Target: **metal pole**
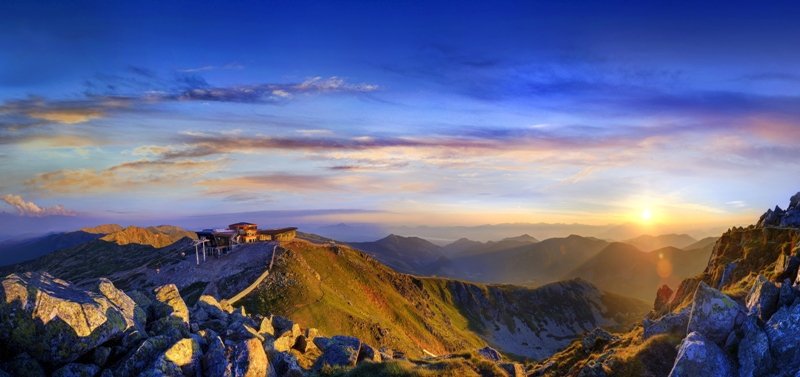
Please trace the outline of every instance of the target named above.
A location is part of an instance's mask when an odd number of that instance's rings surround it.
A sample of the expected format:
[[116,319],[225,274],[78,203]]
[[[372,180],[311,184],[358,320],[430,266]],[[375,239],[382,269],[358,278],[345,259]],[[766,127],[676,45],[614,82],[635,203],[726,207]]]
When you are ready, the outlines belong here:
[[206,259],[206,250],[205,246],[206,240],[204,240],[202,244],[203,252],[203,260],[205,263]]
[[198,246],[195,242],[195,246],[196,258],[196,264],[199,265],[199,257]]

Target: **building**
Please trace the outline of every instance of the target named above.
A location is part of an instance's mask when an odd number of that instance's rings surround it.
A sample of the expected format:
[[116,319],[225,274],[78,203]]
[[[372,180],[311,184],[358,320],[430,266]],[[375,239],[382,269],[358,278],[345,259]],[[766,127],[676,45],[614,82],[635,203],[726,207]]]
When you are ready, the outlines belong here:
[[289,241],[293,240],[296,236],[297,227],[286,227],[288,228],[272,229],[265,229],[257,230],[257,235],[258,241]]
[[258,237],[258,232],[257,225],[252,223],[242,222],[238,222],[240,223],[230,224],[228,228],[231,230],[236,231],[239,236],[239,242],[244,243],[250,243],[255,242],[260,239]]
[[208,240],[208,245],[211,249],[214,255],[219,256],[228,252],[231,251],[236,243],[239,236],[236,231],[228,229],[207,229],[200,232],[197,232],[198,240]]

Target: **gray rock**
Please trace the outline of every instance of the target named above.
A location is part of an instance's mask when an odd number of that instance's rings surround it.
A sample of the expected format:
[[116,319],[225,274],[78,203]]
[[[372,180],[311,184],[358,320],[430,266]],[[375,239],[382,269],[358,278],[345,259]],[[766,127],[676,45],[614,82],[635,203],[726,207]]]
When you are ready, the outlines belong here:
[[234,377],[276,377],[275,371],[272,365],[270,364],[265,352],[262,342],[256,338],[252,338],[241,342],[236,345],[232,360],[232,369]]
[[333,336],[325,347],[323,353],[318,359],[316,363],[316,368],[320,368],[325,365],[334,366],[354,366],[357,361],[361,346],[361,342],[358,338],[347,336]]
[[175,340],[165,335],[160,335],[151,337],[145,340],[120,363],[114,371],[115,377],[130,377],[138,375],[142,371],[151,367],[156,358],[173,344]]
[[189,311],[177,288],[174,284],[167,284],[154,289],[155,298],[155,302],[153,306],[156,318],[171,317],[177,318],[188,327],[189,323]]
[[726,265],[721,276],[717,286],[718,289],[721,289],[725,286],[731,282],[733,273],[737,266],[737,262],[731,262]]
[[227,321],[229,314],[223,309],[221,304],[212,296],[208,295],[202,295],[200,297],[195,305],[200,310],[202,310],[211,318]]
[[496,350],[493,348],[487,346],[478,350],[477,349],[478,356],[479,355],[486,359],[491,361],[496,362],[500,361],[502,359],[502,355]]
[[792,305],[796,297],[796,294],[789,279],[785,279],[781,286],[779,291],[778,306],[783,307]]
[[513,362],[508,363],[502,363],[498,365],[507,372],[509,377],[526,377],[526,373],[523,365],[519,363]]
[[750,314],[753,314],[763,321],[768,320],[771,315],[777,310],[780,291],[778,287],[763,276],[759,275],[746,298],[746,306]]
[[721,346],[725,343],[729,334],[734,328],[737,322],[737,318],[741,319],[744,315],[741,307],[729,297],[717,290],[710,287],[703,282],[701,282],[696,290],[690,314],[687,332],[698,332],[710,340]]
[[93,353],[93,360],[95,364],[101,366],[105,366],[108,359],[111,354],[111,348],[101,346],[96,348]]
[[275,330],[272,324],[272,318],[263,318],[260,324],[258,333],[262,335],[263,336],[275,336]]
[[285,332],[290,331],[295,327],[295,323],[289,319],[285,317],[279,316],[272,316],[272,325],[275,331],[275,336],[279,336]]
[[591,351],[599,349],[603,347],[610,342],[619,338],[600,328],[595,328],[584,336],[581,341],[584,351],[591,354]]
[[381,354],[374,348],[365,343],[362,342],[360,351],[357,358],[357,362],[367,361],[368,362],[381,362],[382,360]]
[[737,352],[739,368],[738,367],[739,376],[744,377],[761,376],[766,374],[772,366],[772,360],[769,347],[769,340],[765,332],[759,326],[756,318],[749,316],[746,321],[742,324],[741,329],[743,336],[739,343]]
[[52,375],[52,377],[95,377],[100,373],[100,369],[97,365],[89,364],[70,363],[59,369],[55,371]]
[[713,377],[726,377],[733,376],[735,371],[734,367],[723,351],[714,342],[697,332],[691,332],[681,343],[679,348],[677,357],[669,376],[672,377],[694,377],[698,376]]
[[202,363],[204,375],[209,376],[229,377],[233,376],[232,365],[228,359],[226,351],[226,347],[220,337],[214,336],[208,341],[209,343],[208,348],[203,357]]
[[297,360],[292,354],[274,351],[270,351],[268,355],[271,363],[276,371],[277,376],[282,377],[301,377],[305,375]]
[[646,339],[658,334],[673,333],[685,336],[690,314],[690,308],[687,308],[677,313],[668,313],[658,319],[654,320],[645,319],[643,323],[644,332],[642,336]]
[[326,337],[325,337],[318,336],[313,339],[313,343],[314,343],[316,347],[322,351],[324,351],[331,342],[331,339]]
[[200,346],[194,338],[184,338],[176,342],[165,351],[164,353],[157,357],[152,368],[156,371],[163,373],[165,375],[191,376],[196,375],[201,372],[201,362],[202,352]]
[[11,376],[18,377],[45,377],[46,375],[44,370],[37,360],[26,353],[22,353],[17,355],[8,362],[2,365],[3,369],[8,372]]
[[795,370],[800,368],[800,347],[798,347],[798,339],[800,339],[800,303],[787,307],[781,307],[769,320],[765,326],[765,331],[769,340],[771,354],[774,362],[777,367],[782,370]]
[[73,361],[109,340],[121,338],[126,330],[136,328],[137,324],[135,305],[132,300],[105,279],[99,284],[102,288],[102,292],[92,292],[79,289],[64,281],[45,273],[10,274],[2,279],[0,290],[0,342],[12,349],[25,352],[43,363],[54,365],[62,365]]

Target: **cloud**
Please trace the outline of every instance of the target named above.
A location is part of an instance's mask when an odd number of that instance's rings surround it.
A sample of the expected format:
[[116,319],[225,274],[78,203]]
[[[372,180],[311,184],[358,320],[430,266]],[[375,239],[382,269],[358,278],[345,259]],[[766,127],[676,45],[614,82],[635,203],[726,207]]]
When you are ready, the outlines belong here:
[[41,207],[33,202],[24,200],[20,195],[7,194],[2,197],[2,201],[15,208],[20,216],[34,217],[55,216],[74,216],[78,214],[73,211],[65,209],[62,205],[57,205],[50,207]]
[[286,173],[272,173],[267,174],[222,178],[209,179],[198,182],[197,185],[205,187],[209,189],[208,194],[217,194],[246,191],[282,191],[286,192],[309,191],[330,191],[339,189],[335,177],[319,175],[310,175]]
[[35,191],[47,193],[68,194],[78,194],[120,192],[124,192],[136,189],[154,189],[166,187],[179,187],[187,185],[208,174],[219,170],[226,160],[179,160],[171,161],[142,159],[114,165],[104,169],[62,169],[38,174],[25,182],[26,186]]
[[244,65],[237,63],[229,63],[222,65],[208,65],[196,67],[180,69],[177,71],[185,73],[192,73],[209,71],[220,70],[240,70],[245,68]]

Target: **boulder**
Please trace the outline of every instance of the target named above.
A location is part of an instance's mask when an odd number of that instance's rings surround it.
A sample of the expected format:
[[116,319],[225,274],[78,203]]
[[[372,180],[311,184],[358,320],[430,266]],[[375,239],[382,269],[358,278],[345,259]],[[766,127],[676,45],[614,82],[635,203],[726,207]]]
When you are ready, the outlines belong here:
[[725,343],[729,334],[734,328],[738,320],[742,319],[744,315],[741,307],[728,296],[715,289],[710,287],[703,282],[701,282],[696,290],[693,301],[687,328],[687,332],[697,332],[701,334],[706,338],[721,346]]
[[668,285],[664,284],[658,289],[654,303],[654,309],[657,313],[665,309],[669,303],[671,298],[673,294],[673,291]]
[[142,371],[150,367],[158,356],[172,345],[175,340],[165,335],[158,335],[146,339],[134,350],[128,355],[124,359],[114,370],[114,377],[129,377],[136,376]]
[[37,360],[24,352],[15,356],[9,361],[3,364],[2,368],[12,376],[17,377],[45,377],[46,375],[44,370]]
[[739,343],[737,352],[739,368],[738,371],[740,377],[749,377],[766,375],[772,366],[772,358],[770,354],[769,340],[765,332],[759,326],[756,317],[748,316],[747,320],[742,324],[741,329],[743,336]]
[[753,314],[763,321],[768,320],[771,315],[777,310],[779,294],[779,290],[777,286],[760,274],[752,287],[746,298],[746,306],[750,314]]
[[357,361],[361,346],[361,342],[358,338],[347,336],[335,336],[331,338],[329,343],[324,347],[323,354],[318,358],[316,367],[320,368],[326,365],[333,366],[354,366]]
[[314,345],[319,349],[323,352],[331,342],[331,339],[326,337],[316,336],[313,340]]
[[526,377],[525,367],[521,363],[511,362],[508,363],[500,363],[499,365],[502,369],[506,371],[509,377]]
[[672,377],[692,377],[696,376],[715,377],[724,377],[733,376],[735,369],[731,362],[723,351],[719,348],[715,342],[707,338],[698,332],[691,332],[681,342],[675,362],[669,376]]
[[581,342],[584,350],[586,353],[590,353],[594,350],[600,349],[610,342],[617,339],[617,337],[604,330],[600,328],[596,328],[588,333],[583,337]]
[[274,334],[277,338],[287,332],[291,332],[295,337],[301,335],[300,331],[299,326],[289,319],[285,317],[279,316],[272,316],[272,325],[275,332]]
[[201,295],[196,304],[195,304],[198,309],[202,309],[209,317],[222,320],[227,321],[228,317],[228,313],[223,309],[221,305],[213,296],[207,295]]
[[26,352],[41,362],[53,365],[61,365],[71,362],[109,340],[120,338],[125,331],[137,326],[136,313],[131,300],[108,281],[102,282],[103,293],[90,292],[75,288],[70,284],[45,273],[10,274],[3,279],[0,289],[0,342],[19,352]]
[[252,338],[241,342],[236,345],[232,365],[233,377],[276,377],[276,374],[272,366],[270,365],[261,341],[256,338]]
[[305,375],[297,360],[293,354],[274,351],[270,351],[269,356],[270,362],[273,366],[278,377],[301,377]]
[[737,266],[737,262],[731,262],[726,265],[721,276],[717,286],[718,289],[722,289],[732,281],[733,273]]
[[97,376],[100,372],[101,368],[96,365],[90,364],[70,363],[55,371],[52,375],[52,377],[93,377]]
[[655,335],[667,333],[675,333],[684,336],[688,325],[690,308],[687,308],[677,313],[668,313],[658,319],[654,320],[645,319],[643,325],[644,331],[642,336],[646,339]]
[[788,278],[783,281],[779,290],[778,302],[778,306],[781,307],[790,306],[794,302],[796,295],[791,282]]
[[292,348],[302,353],[305,353],[309,351],[314,346],[313,342],[308,340],[305,335],[300,335],[302,336],[297,337]]
[[266,317],[261,320],[261,321],[258,332],[263,336],[275,336],[275,330],[272,324],[272,318]]
[[296,338],[295,338],[290,335],[285,335],[279,337],[272,342],[271,349],[281,352],[289,352],[290,349],[292,349],[296,342]]
[[365,343],[362,343],[357,359],[358,364],[363,361],[374,362],[381,362],[382,360],[381,354],[374,348]]
[[156,318],[173,317],[178,319],[188,327],[189,321],[189,311],[177,288],[174,284],[167,284],[154,289],[155,298],[154,311]]
[[800,368],[800,348],[797,343],[800,338],[800,302],[788,307],[781,307],[769,320],[765,326],[765,331],[769,340],[771,354],[775,364],[780,370],[795,370]]
[[191,338],[184,338],[176,342],[155,360],[153,367],[154,370],[161,372],[167,375],[174,375],[176,371],[179,375],[189,376],[193,376],[197,374],[201,371],[201,360],[202,354],[201,347],[195,339]]
[[96,348],[93,353],[93,362],[97,365],[101,367],[105,365],[108,359],[111,354],[111,348],[101,346]]
[[478,355],[490,361],[497,362],[498,362],[502,359],[502,355],[496,350],[493,348],[487,346],[478,350],[477,351]]
[[209,343],[207,350],[203,356],[202,363],[204,375],[206,376],[233,377],[232,365],[228,359],[225,345],[219,336],[214,336],[208,341]]

